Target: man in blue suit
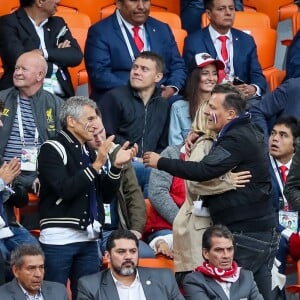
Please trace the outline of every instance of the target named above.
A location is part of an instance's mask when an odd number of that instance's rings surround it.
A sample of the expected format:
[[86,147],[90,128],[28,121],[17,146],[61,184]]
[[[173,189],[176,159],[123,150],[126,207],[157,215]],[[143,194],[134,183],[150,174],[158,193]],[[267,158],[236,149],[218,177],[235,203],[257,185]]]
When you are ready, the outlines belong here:
[[[129,79],[129,75],[133,62],[140,51],[147,51],[151,50],[159,55],[164,59],[166,66],[165,76],[160,83],[162,88],[162,96],[166,98],[170,98],[180,90],[185,83],[186,75],[186,71],[184,61],[180,55],[173,35],[169,26],[149,16],[150,7],[151,1],[139,0],[135,1],[127,0],[116,0],[117,9],[113,15],[97,23],[90,28],[86,43],[84,56],[91,86],[91,98],[98,102],[101,96],[107,91],[113,88],[126,85]],[[134,33],[134,29],[138,30],[137,37]],[[135,40],[139,39],[137,47]]]
[[[239,30],[232,28],[235,14],[235,7],[234,0],[204,0],[204,4],[210,23],[208,27],[199,30],[188,36],[185,41],[184,50],[183,55],[187,66],[189,69],[196,53],[205,52],[210,54],[215,58],[220,59],[224,62],[226,67],[224,76],[227,81],[232,81],[236,76],[241,80],[237,88],[247,97],[259,96],[265,93],[266,87],[266,82],[260,65],[258,61],[256,45],[251,36]],[[223,54],[222,43],[219,37],[225,37],[226,42],[227,60]]]

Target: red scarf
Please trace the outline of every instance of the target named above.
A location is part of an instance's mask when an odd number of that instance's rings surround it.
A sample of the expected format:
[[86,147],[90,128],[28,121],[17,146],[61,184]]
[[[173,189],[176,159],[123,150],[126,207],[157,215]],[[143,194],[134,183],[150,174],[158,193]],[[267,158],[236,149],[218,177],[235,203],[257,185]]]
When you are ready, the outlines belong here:
[[203,261],[203,266],[199,266],[194,270],[202,273],[204,273],[203,274],[216,280],[222,282],[235,282],[238,280],[240,272],[241,267],[238,267],[237,263],[233,261],[231,268],[227,270],[221,269],[209,264],[210,263],[204,262]]

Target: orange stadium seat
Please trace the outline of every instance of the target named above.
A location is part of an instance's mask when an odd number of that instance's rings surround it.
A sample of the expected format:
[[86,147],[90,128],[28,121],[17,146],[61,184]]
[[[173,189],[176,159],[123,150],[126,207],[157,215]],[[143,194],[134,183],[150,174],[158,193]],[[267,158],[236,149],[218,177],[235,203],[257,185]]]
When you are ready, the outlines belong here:
[[[88,30],[91,24],[89,16],[83,13],[77,12],[63,11],[59,11],[55,15],[62,17],[68,25],[73,36],[77,41],[80,46],[81,50],[84,51],[85,43],[87,36]],[[72,82],[75,92],[78,86],[84,84],[88,84],[88,75],[85,66],[84,59],[78,66],[68,68],[70,73]]]
[[271,27],[275,29],[277,28],[277,26],[278,22],[292,17],[293,14],[298,12],[298,7],[294,2],[294,0],[244,0],[243,3],[246,6],[254,8],[256,11],[261,12],[266,14],[270,17],[271,23]]
[[0,10],[0,16],[11,13],[13,11],[18,8],[20,4],[19,0],[3,0],[1,1]]

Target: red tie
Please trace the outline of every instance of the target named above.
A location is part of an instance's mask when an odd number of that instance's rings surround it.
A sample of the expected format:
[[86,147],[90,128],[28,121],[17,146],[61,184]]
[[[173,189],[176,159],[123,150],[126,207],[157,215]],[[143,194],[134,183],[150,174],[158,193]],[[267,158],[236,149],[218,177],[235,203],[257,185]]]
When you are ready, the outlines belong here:
[[133,29],[134,35],[134,41],[137,47],[140,52],[143,50],[144,46],[144,44],[140,36],[139,35],[139,28],[140,30],[139,26],[135,26],[131,29]]
[[[223,60],[225,64],[225,66],[228,61],[228,54],[226,42],[228,38],[227,36],[219,36],[218,38],[221,42],[221,53]],[[226,76],[225,70],[219,70],[219,82],[222,82],[223,80]]]
[[286,171],[289,169],[284,165],[283,165],[279,167],[280,171],[281,178],[284,185],[286,182],[287,178]]

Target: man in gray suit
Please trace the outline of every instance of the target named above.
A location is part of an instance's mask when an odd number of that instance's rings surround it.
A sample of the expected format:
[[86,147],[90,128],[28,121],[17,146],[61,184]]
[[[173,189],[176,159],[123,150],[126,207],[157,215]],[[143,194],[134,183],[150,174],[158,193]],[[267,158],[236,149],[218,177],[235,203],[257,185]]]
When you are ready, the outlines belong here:
[[64,285],[56,282],[43,281],[44,275],[44,259],[45,261],[44,253],[38,245],[28,244],[23,244],[14,249],[11,254],[11,265],[12,271],[15,277],[12,281],[0,287],[0,299],[11,300],[17,299],[20,300],[35,299],[42,300],[68,300],[68,296]]
[[107,247],[106,256],[110,264],[110,269],[105,270],[95,274],[85,276],[79,279],[78,286],[78,296],[77,300],[121,300],[128,299],[129,292],[132,299],[146,300],[147,299],[172,300],[182,300],[184,299],[180,292],[176,283],[174,275],[171,270],[165,269],[149,268],[137,267],[138,261],[138,238],[129,230],[120,229],[112,232],[107,241]]
[[234,253],[233,236],[227,227],[222,225],[215,225],[210,227],[204,232],[202,240],[202,255],[205,260],[202,266],[197,267],[193,273],[186,275],[183,282],[183,286],[186,300],[208,300],[212,299],[219,300],[238,300],[242,299],[255,300],[263,300],[262,296],[259,292],[255,282],[251,271],[241,269],[233,260]]

